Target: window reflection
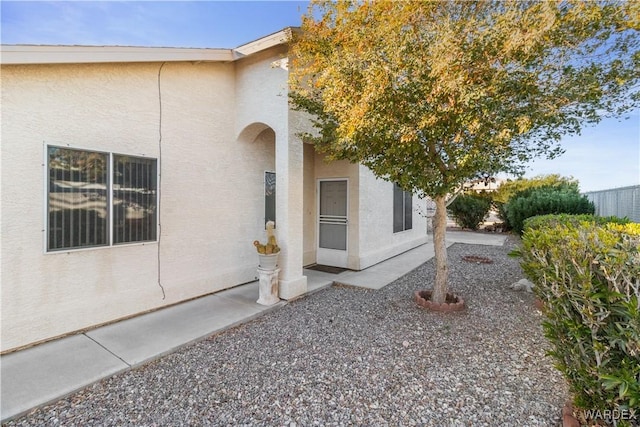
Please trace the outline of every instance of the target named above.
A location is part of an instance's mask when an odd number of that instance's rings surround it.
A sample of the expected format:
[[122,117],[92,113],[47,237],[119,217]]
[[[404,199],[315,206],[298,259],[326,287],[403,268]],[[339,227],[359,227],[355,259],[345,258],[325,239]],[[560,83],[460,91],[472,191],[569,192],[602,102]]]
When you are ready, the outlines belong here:
[[108,244],[108,193],[107,174],[108,157],[107,153],[91,152],[63,148],[49,147],[48,152],[49,185],[48,196],[48,249],[53,250],[104,245]]
[[156,218],[157,180],[156,160],[118,155],[114,155],[113,186],[113,232],[114,244],[145,241],[152,241],[156,239]]
[[276,174],[273,172],[265,172],[265,226],[268,221],[276,221]]
[[157,227],[157,160],[120,155],[113,155],[113,161],[111,178],[109,173],[110,155],[106,153],[48,146],[48,240],[47,247],[50,251],[106,245],[110,244],[110,227],[112,227],[113,244],[148,241],[156,241]]

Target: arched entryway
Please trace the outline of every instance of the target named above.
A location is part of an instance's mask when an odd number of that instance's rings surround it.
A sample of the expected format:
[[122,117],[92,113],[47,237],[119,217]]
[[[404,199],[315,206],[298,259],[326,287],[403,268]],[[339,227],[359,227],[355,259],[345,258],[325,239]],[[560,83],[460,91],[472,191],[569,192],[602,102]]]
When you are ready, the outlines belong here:
[[251,196],[255,203],[254,208],[255,216],[260,219],[256,224],[258,228],[255,232],[260,232],[260,228],[264,229],[265,222],[270,220],[277,222],[276,196],[275,131],[265,123],[254,123],[244,128],[238,138],[238,145],[242,152],[242,157],[250,168],[252,176],[250,180],[255,186]]
[[244,127],[237,137],[237,145],[241,153],[241,158],[250,165],[251,175],[250,180],[252,188],[239,190],[247,191],[248,197],[252,198],[251,207],[254,219],[250,227],[256,240],[265,237],[265,221],[275,219],[278,243],[281,248],[279,260],[280,274],[280,297],[286,299],[294,298],[306,292],[306,278],[302,273],[302,259],[303,225],[302,216],[303,194],[303,171],[302,142],[289,139],[293,138],[285,131],[276,132],[274,128],[262,122],[254,122]]

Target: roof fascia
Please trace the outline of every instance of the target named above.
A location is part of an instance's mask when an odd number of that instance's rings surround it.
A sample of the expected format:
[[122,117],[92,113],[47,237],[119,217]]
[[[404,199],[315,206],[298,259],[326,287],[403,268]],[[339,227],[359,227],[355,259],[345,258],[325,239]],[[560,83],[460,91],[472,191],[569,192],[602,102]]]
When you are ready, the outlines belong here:
[[93,46],[21,45],[1,45],[0,50],[0,63],[4,65],[31,64],[61,64],[84,63],[133,63],[156,62],[231,62],[270,48],[287,43],[291,39],[292,28],[286,28],[280,31],[233,49],[174,48],[160,47]]
[[232,49],[210,49],[176,48],[132,47],[110,46],[54,46],[32,45],[3,45],[0,63],[5,64],[57,64],[80,63],[153,62],[206,61],[213,62],[232,61],[235,59]]
[[237,59],[248,56],[255,53],[289,42],[291,38],[292,32],[292,28],[285,28],[285,29],[261,38],[255,41],[239,46],[233,50]]

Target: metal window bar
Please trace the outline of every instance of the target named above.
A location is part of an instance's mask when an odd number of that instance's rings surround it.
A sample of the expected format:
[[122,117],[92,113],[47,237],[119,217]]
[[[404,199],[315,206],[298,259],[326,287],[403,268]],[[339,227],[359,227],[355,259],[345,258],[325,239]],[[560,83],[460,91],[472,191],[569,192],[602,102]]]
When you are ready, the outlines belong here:
[[102,219],[106,214],[108,204],[99,197],[95,197],[102,190],[106,192],[108,188],[106,177],[107,154],[98,152],[49,146],[47,152],[48,195],[47,200],[48,234],[47,250],[51,251],[104,245],[108,244],[105,234],[107,223],[107,218]]
[[152,241],[156,239],[156,179],[157,163],[156,159],[151,159],[114,155],[114,162],[117,166],[114,170],[113,179],[118,185],[117,197],[114,196],[113,208],[117,215],[117,221],[114,221],[114,228],[119,229],[113,244],[147,241]]
[[[86,209],[85,214],[85,230],[84,228],[85,236],[85,240],[89,240],[91,235],[90,228],[91,228],[90,213],[89,209]],[[91,172],[92,176],[97,177],[98,175],[98,169],[97,162],[96,162],[92,165]],[[86,197],[90,199],[90,194],[89,193]]]
[[394,183],[393,192],[393,232],[395,233],[412,229],[412,193],[408,191],[404,191],[399,185]]
[[[140,209],[143,202],[141,196],[143,191],[146,191],[146,163],[139,163],[135,162],[135,177],[137,184],[137,191],[134,193],[136,202],[135,203],[136,210]],[[146,221],[147,215],[146,212],[142,220],[134,222],[134,230],[133,234],[137,239],[144,240],[148,240],[148,229],[144,225],[144,221]]]
[[403,194],[404,196],[404,222],[403,226],[404,230],[412,229],[412,193],[405,190]]
[[[138,206],[137,201],[138,189],[138,166],[138,162],[130,162],[130,178],[129,182],[130,188],[129,193],[130,203],[128,207],[131,212],[135,215]],[[129,223],[128,236],[129,241],[133,241],[142,240],[136,235],[137,227],[137,221],[136,217],[132,216],[131,222]]]
[[132,205],[131,194],[132,180],[133,182],[132,169],[133,165],[129,162],[124,161],[124,168],[123,184],[121,188],[121,192],[124,202],[124,209],[123,213],[124,217],[124,230],[122,242],[132,242],[131,228],[132,230],[132,224],[130,221],[129,210]]
[[[74,246],[80,246],[74,243],[74,232],[73,234],[74,226],[74,214],[73,209],[68,213],[70,213],[69,218],[69,246],[73,247]],[[72,167],[70,167],[69,172],[70,177],[70,181],[74,182],[74,171]],[[73,155],[71,157],[73,160],[72,164],[77,164],[77,156]]]

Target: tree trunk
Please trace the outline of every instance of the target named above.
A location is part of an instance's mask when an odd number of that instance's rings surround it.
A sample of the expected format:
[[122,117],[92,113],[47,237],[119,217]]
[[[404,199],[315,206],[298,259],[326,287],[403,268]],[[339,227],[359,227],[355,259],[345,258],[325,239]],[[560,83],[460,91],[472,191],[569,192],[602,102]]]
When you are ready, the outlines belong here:
[[447,220],[445,196],[438,196],[435,198],[436,208],[433,220],[435,260],[436,268],[434,288],[431,297],[431,301],[435,303],[444,303],[446,300],[446,294],[448,290],[447,281],[448,271],[446,242],[445,239]]

